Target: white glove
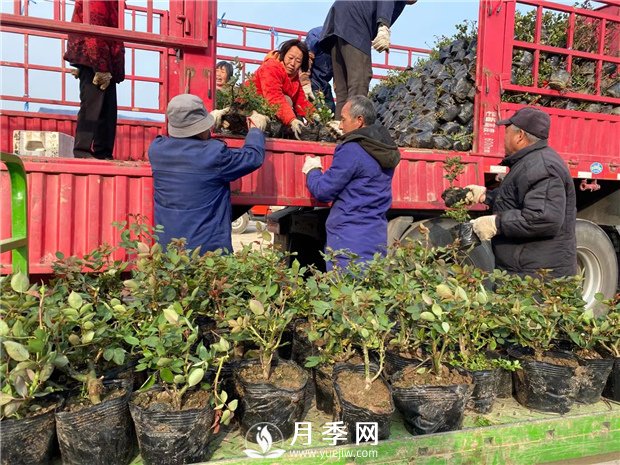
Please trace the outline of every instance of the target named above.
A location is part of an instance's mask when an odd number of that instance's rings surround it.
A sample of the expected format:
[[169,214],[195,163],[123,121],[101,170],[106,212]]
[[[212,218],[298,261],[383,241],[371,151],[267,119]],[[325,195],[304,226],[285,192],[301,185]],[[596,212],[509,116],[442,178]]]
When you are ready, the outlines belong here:
[[465,187],[471,191],[466,194],[465,201],[465,205],[472,205],[478,203],[483,203],[486,198],[486,192],[487,190],[485,186],[473,185],[468,185]]
[[303,122],[297,119],[295,119],[290,123],[291,129],[292,129],[295,136],[298,140],[300,140],[301,132],[302,128],[306,125]]
[[254,110],[247,118],[248,128],[256,127],[262,131],[265,131],[270,120],[268,117],[259,113]]
[[221,126],[222,118],[225,115],[230,111],[230,107],[227,107],[223,109],[216,109],[210,112],[210,114],[214,117],[215,121],[214,127],[217,128]]
[[497,234],[496,219],[496,215],[486,215],[488,216],[483,216],[470,221],[473,225],[473,229],[476,234],[480,239],[482,241],[488,241],[492,238]]
[[385,51],[389,51],[390,43],[390,30],[388,26],[381,24],[378,29],[378,32],[375,38],[372,42],[372,46],[376,51],[380,53]]
[[315,100],[315,96],[313,93],[312,88],[310,83],[307,84],[303,86],[303,90],[307,99],[311,102]]
[[92,82],[95,86],[99,86],[100,90],[105,90],[110,84],[112,77],[111,73],[107,72],[96,72]]
[[306,175],[312,170],[317,168],[322,170],[322,166],[321,159],[318,157],[306,156],[304,164],[302,168],[302,171],[304,175]]
[[339,120],[335,120],[327,123],[326,126],[335,137],[340,137],[344,135],[343,131],[340,127],[341,123]]
[[70,70],[70,74],[76,79],[80,78],[79,77],[80,70],[77,68],[71,68]]

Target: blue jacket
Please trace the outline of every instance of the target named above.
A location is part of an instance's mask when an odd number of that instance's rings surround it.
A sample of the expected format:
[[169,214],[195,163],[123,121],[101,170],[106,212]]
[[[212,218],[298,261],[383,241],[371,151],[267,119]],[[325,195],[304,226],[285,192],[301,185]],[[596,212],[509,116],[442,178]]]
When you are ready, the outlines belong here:
[[321,90],[326,97],[329,95],[329,99],[333,101],[330,83],[333,77],[333,71],[331,55],[323,50],[319,44],[320,38],[323,27],[317,27],[310,30],[306,37],[305,42],[309,49],[315,56],[310,76],[313,90]]
[[336,0],[332,6],[324,23],[321,39],[321,47],[327,51],[331,49],[336,37],[339,37],[369,56],[371,55],[371,43],[378,31],[379,22],[390,27],[400,15],[406,5],[406,1],[372,0]]
[[232,251],[231,232],[231,218],[232,212],[230,182],[254,171],[263,164],[265,152],[265,137],[260,130],[253,128],[248,133],[243,147],[239,149],[229,149],[225,143],[215,139],[201,140],[194,138],[178,138],[159,136],[154,140],[149,148],[149,158],[153,173],[155,210],[155,223],[164,226],[164,231],[159,237],[159,243],[165,247],[171,239],[185,237],[187,241],[187,247],[192,249],[200,246],[202,253],[222,248]]
[[[307,176],[307,187],[315,198],[324,202],[333,202],[326,224],[327,236],[326,247],[335,250],[347,249],[359,256],[362,261],[370,260],[376,252],[384,253],[387,246],[387,220],[386,215],[392,203],[392,181],[394,167],[399,162],[392,157],[388,160],[376,156],[372,147],[368,147],[364,140],[348,141],[349,133],[344,142],[336,148],[331,166],[324,174],[318,169],[310,171]],[[383,127],[373,126],[368,128],[373,136],[380,129],[383,135],[388,133]],[[399,153],[390,138],[390,148],[393,155]],[[338,259],[339,267],[346,268],[347,259]],[[328,270],[333,267],[333,263],[327,263]],[[364,144],[367,150],[360,145]]]

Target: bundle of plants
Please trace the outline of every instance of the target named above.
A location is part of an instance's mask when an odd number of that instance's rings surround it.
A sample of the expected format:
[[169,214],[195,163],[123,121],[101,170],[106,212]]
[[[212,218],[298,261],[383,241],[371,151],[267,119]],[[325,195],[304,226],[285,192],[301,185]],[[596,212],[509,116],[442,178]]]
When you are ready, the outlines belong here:
[[399,146],[464,151],[471,150],[473,127],[473,104],[475,95],[476,33],[475,24],[465,24],[457,26],[458,31],[453,38],[440,38],[428,60],[419,60],[414,67],[401,72],[388,73],[388,77],[373,89],[371,95],[376,107],[380,122],[386,126]]
[[248,246],[234,256],[228,271],[236,277],[224,291],[225,310],[218,318],[230,330],[230,338],[238,343],[251,344],[257,348],[246,353],[245,357],[250,360],[240,363],[235,374],[235,388],[240,397],[239,417],[241,430],[245,433],[256,423],[265,422],[271,423],[278,427],[286,439],[294,433],[294,423],[300,420],[304,411],[305,394],[308,376],[305,370],[294,363],[277,359],[277,352],[283,343],[283,335],[290,323],[298,316],[303,316],[307,301],[304,280],[305,268],[300,267],[298,261],[293,261],[290,267],[286,266],[287,256],[273,247],[257,250]]
[[2,439],[2,463],[8,465],[34,465],[50,463],[56,439],[55,410],[62,406],[63,398],[55,392],[60,388],[51,381],[52,374],[57,368],[66,364],[66,357],[54,349],[53,335],[43,318],[44,300],[46,289],[41,283],[30,286],[27,276],[21,273],[10,276],[0,276],[0,384],[2,388],[0,392],[0,435]]
[[494,279],[498,296],[495,307],[498,325],[510,332],[509,341],[518,347],[509,350],[509,354],[518,359],[523,369],[517,370],[514,377],[517,400],[528,408],[559,413],[566,413],[571,409],[578,386],[577,373],[579,366],[576,356],[555,350],[555,343],[560,337],[562,320],[574,311],[576,304],[581,300],[579,284],[579,279],[575,277],[551,279],[546,272],[541,271],[538,278],[527,276],[523,278],[503,272],[496,272]]

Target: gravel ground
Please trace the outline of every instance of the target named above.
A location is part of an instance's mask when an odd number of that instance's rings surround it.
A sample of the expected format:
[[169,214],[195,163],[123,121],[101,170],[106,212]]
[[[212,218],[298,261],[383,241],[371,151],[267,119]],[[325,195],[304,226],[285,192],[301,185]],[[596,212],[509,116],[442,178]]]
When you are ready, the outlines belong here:
[[242,234],[232,234],[233,249],[236,251],[240,250],[245,244],[255,243],[256,248],[262,240],[261,235],[257,230],[257,222],[251,221],[248,226],[247,230]]

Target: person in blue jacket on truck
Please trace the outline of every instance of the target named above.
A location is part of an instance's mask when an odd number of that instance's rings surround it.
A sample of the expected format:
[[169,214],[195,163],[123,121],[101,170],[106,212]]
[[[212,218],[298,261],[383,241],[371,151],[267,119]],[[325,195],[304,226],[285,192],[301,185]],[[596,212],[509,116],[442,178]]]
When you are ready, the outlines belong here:
[[210,130],[216,123],[216,117],[208,112],[201,98],[190,94],[181,94],[172,98],[167,107],[168,131],[169,136],[158,136],[149,147],[148,155],[153,171],[155,223],[164,226],[164,232],[159,235],[158,242],[165,248],[173,238],[186,238],[186,245],[190,250],[200,247],[201,253],[221,249],[232,252],[231,226],[232,212],[230,183],[256,170],[263,164],[265,153],[265,138],[263,132],[268,122],[268,118],[255,112],[248,118],[249,130],[243,146],[239,149],[229,149],[224,142],[210,138]]
[[[341,129],[344,134],[344,141],[336,147],[331,167],[323,174],[320,157],[306,157],[302,170],[306,177],[306,183],[309,190],[316,199],[325,202],[333,202],[326,224],[327,239],[326,250],[344,250],[357,256],[359,261],[366,261],[372,258],[375,253],[385,253],[387,246],[387,221],[386,214],[392,204],[392,179],[394,171],[400,160],[400,153],[386,128],[375,123],[376,111],[371,101],[366,96],[354,96],[347,101],[342,110]],[[346,268],[350,258],[345,254],[339,254],[335,258],[339,268]],[[327,270],[334,268],[334,263],[328,261]]]
[[315,100],[315,92],[322,92],[326,104],[331,111],[335,113],[335,103],[330,82],[333,77],[332,63],[330,54],[324,51],[320,46],[320,39],[322,31],[322,26],[318,26],[308,31],[305,41],[310,53],[311,63],[311,67],[308,73],[309,74],[307,83],[300,77],[307,98],[312,102]]
[[401,14],[406,5],[414,4],[417,0],[336,0],[330,9],[324,23],[320,43],[322,48],[331,54],[335,90],[336,94],[336,109],[335,118],[339,121],[343,106],[349,97],[356,95],[363,95],[367,97],[372,74],[371,47],[381,53],[389,50],[391,33],[390,28]]

